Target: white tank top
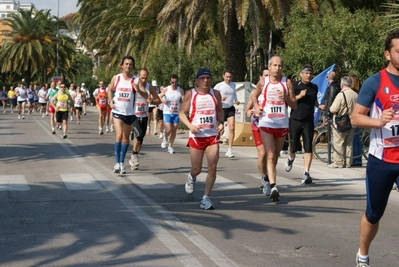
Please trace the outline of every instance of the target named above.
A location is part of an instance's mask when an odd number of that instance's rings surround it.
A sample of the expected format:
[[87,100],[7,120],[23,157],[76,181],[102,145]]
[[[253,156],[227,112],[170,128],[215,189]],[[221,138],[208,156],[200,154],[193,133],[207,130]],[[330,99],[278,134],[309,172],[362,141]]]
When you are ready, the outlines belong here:
[[76,95],[74,101],[74,106],[77,107],[82,107],[83,103],[82,97],[82,93],[76,93]]
[[[141,118],[148,117],[148,104],[147,99],[143,98],[141,95],[137,94],[136,97],[136,101],[135,116]],[[146,90],[148,94],[149,95],[150,95],[149,88],[150,84],[148,83],[146,83],[145,91]]]
[[126,80],[123,78],[122,74],[117,74],[116,76],[114,88],[115,88],[115,94],[113,99],[114,103],[114,107],[111,112],[126,116],[130,116],[135,115],[135,99],[136,93],[133,86],[134,80],[138,78],[135,76]]
[[177,114],[179,113],[181,97],[181,90],[178,86],[176,90],[173,90],[171,86],[168,86],[167,93],[166,91],[165,97],[170,101],[166,104],[164,104],[163,113],[166,114]]
[[286,81],[286,77],[282,77],[281,82],[275,83],[271,83],[269,77],[265,77],[265,84],[262,90],[262,92],[258,99],[259,107],[263,108],[263,112],[259,118],[259,127],[276,128],[288,128],[289,121],[287,109],[287,105],[284,99],[279,98],[277,95],[277,91],[283,91],[287,96],[288,93]]
[[190,101],[189,117],[189,121],[194,125],[200,128],[200,132],[196,134],[189,132],[189,137],[203,137],[218,136],[218,129],[217,131],[218,124],[218,103],[214,93],[214,89],[210,88],[209,93],[205,94],[199,94],[195,89],[191,89],[192,96]]

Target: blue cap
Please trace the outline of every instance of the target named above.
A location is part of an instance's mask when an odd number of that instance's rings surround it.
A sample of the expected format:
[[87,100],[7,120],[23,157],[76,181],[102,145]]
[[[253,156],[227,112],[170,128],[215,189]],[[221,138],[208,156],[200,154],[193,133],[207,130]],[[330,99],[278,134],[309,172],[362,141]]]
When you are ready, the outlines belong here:
[[208,75],[212,76],[210,69],[206,67],[200,67],[197,72],[196,74],[196,78],[197,78],[203,75]]

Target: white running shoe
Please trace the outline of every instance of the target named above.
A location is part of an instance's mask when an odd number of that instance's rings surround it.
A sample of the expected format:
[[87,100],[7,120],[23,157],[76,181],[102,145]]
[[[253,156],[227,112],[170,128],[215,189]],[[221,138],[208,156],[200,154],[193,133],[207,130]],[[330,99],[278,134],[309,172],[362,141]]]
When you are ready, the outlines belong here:
[[233,150],[230,148],[229,147],[225,155],[230,158],[233,158],[234,156]]
[[106,133],[109,133],[109,128],[110,127],[106,126]]
[[25,119],[25,116],[22,116],[22,119]]
[[266,176],[265,176],[261,178],[261,182],[263,186],[263,194],[266,196],[270,196],[271,192],[271,186],[269,181],[266,181]]
[[270,198],[271,198],[273,202],[278,202],[279,200],[279,195],[280,197],[278,190],[276,186],[274,186],[271,190]]
[[174,154],[175,152],[175,151],[172,147],[168,147],[168,148],[167,152],[171,154]]
[[133,154],[132,153],[131,158],[129,161],[130,166],[131,164],[131,169],[133,170],[137,170],[139,166],[138,154]]
[[70,119],[70,121],[73,121],[73,116],[71,116]]
[[76,124],[80,124],[80,121],[77,121]]
[[102,135],[103,135],[103,130],[100,126],[99,128],[99,134]]
[[212,201],[208,198],[210,197],[207,197],[202,199],[200,204],[200,208],[207,210],[211,209],[215,209],[214,208]]
[[62,126],[60,124],[57,128],[58,130],[62,130]]
[[119,173],[120,171],[120,164],[118,163],[116,163],[113,168],[113,173]]
[[360,261],[359,256],[359,251],[356,256],[356,261],[357,267],[370,267],[369,262],[369,260],[368,260],[364,262],[365,261]]
[[159,138],[159,139],[163,139],[164,136],[162,131],[161,133],[160,131]]
[[21,117],[22,116],[18,115],[18,119],[21,119]]
[[288,156],[286,163],[285,164],[285,171],[287,172],[291,171],[293,164],[293,163],[295,159],[295,158],[291,160],[290,160]]
[[110,131],[113,132],[114,132],[114,126],[112,124],[110,127]]
[[44,118],[45,114],[43,112],[42,114],[42,118]]
[[194,177],[193,179],[190,173],[188,176],[187,182],[185,184],[185,190],[188,195],[191,195],[194,191],[196,179]]
[[312,182],[312,178],[310,176],[309,172],[305,172],[302,177],[301,185],[302,184],[311,184]]
[[164,149],[167,147],[167,142],[164,138],[161,144],[161,148]]
[[120,172],[121,174],[125,174],[126,172],[124,165],[124,163],[120,163]]

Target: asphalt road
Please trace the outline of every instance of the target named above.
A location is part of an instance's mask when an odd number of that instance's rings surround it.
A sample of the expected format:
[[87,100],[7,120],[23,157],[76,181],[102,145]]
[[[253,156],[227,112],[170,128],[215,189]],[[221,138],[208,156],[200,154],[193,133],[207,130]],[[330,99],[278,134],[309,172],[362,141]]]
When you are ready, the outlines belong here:
[[[285,157],[281,157],[277,168],[280,202],[276,204],[261,194],[259,177],[256,165],[256,153],[254,147],[235,147],[236,156],[232,160],[224,156],[227,146],[221,145],[217,181],[211,197],[217,209],[207,211],[200,209],[199,204],[204,188],[204,174],[200,175],[193,195],[187,197],[184,187],[190,164],[185,134],[179,134],[175,146],[176,154],[172,155],[161,149],[158,136],[146,136],[140,158],[140,170],[134,171],[127,168],[127,175],[113,174],[114,156],[114,134],[98,135],[96,109],[90,106],[80,125],[69,123],[68,139],[62,139],[60,130],[55,136],[50,133],[49,117],[42,118],[38,113],[19,121],[16,114],[0,113],[0,266],[222,266],[312,267],[327,266],[355,266],[355,256],[358,246],[359,220],[365,209],[364,168],[342,169],[328,169],[324,163],[314,160],[310,174],[314,180],[314,185],[300,186],[303,165],[302,156],[298,155],[291,173],[284,172]],[[371,267],[398,267],[398,219],[399,193],[392,191],[389,204],[370,252]],[[126,164],[131,154],[130,147]]]

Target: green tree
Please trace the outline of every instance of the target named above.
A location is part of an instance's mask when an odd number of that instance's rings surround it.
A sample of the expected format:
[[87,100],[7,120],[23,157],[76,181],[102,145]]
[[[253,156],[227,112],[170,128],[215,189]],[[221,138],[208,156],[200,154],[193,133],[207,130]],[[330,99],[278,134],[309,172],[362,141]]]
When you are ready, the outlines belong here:
[[340,75],[357,74],[362,81],[378,69],[383,67],[385,63],[383,56],[383,45],[386,34],[382,34],[380,29],[384,29],[387,24],[387,20],[378,15],[375,11],[363,9],[358,10],[352,14],[347,8],[338,7],[334,13],[325,6],[320,14],[303,13],[298,9],[294,9],[288,20],[287,26],[283,28],[283,32],[285,47],[277,49],[276,53],[284,58],[285,64],[285,70],[287,74],[291,74],[298,73],[302,65],[308,63],[313,65],[316,73],[321,71],[332,64],[336,62],[336,70]]
[[43,83],[47,80],[47,75],[54,70],[57,57],[57,43],[58,45],[60,63],[64,68],[62,73],[67,74],[66,70],[70,68],[70,62],[75,52],[75,46],[73,40],[66,36],[62,35],[57,36],[57,30],[67,29],[66,24],[55,17],[51,16],[49,10],[42,10],[38,11],[33,8],[26,10],[19,9],[17,13],[13,13],[7,20],[8,25],[13,29],[10,33],[11,40],[5,43],[1,51],[1,55],[4,60],[2,67],[2,72],[10,72],[19,73],[23,75],[26,84],[30,83],[32,77],[42,76]]

